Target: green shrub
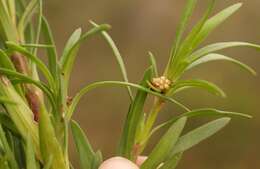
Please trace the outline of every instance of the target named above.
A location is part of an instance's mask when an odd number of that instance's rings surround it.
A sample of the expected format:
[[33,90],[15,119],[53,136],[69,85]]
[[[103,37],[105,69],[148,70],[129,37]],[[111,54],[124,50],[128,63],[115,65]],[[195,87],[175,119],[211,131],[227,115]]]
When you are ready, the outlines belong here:
[[[68,139],[69,129],[71,129],[78,153],[82,169],[97,169],[103,160],[101,151],[94,151],[91,146],[86,136],[78,124],[71,119],[78,103],[83,95],[98,87],[112,86],[125,87],[129,94],[130,104],[117,154],[133,161],[142,153],[153,134],[161,129],[167,130],[150,153],[147,160],[142,164],[141,169],[155,169],[162,163],[161,169],[171,169],[176,167],[183,153],[203,140],[211,136],[227,125],[232,117],[252,118],[250,115],[208,108],[192,110],[174,98],[175,94],[190,88],[200,88],[218,96],[225,97],[225,93],[213,83],[198,79],[183,79],[183,74],[187,71],[206,62],[221,60],[225,60],[237,65],[244,70],[254,75],[256,74],[252,68],[234,59],[218,53],[222,49],[242,46],[259,49],[259,45],[243,42],[221,42],[212,44],[199,48],[201,44],[213,30],[241,7],[241,3],[230,6],[211,17],[215,0],[210,0],[204,15],[185,37],[184,34],[187,24],[196,4],[197,0],[188,0],[176,34],[176,38],[172,47],[168,63],[162,75],[158,73],[155,56],[150,52],[150,65],[144,73],[142,80],[137,84],[129,82],[123,60],[115,44],[107,32],[111,27],[106,24],[99,25],[91,21],[93,28],[85,33],[78,29],[73,33],[67,42],[61,55],[58,55],[49,25],[42,12],[42,0],[0,0],[0,39],[1,43],[0,56],[0,99],[2,110],[0,114],[0,169],[19,169],[23,168],[30,169],[66,169],[73,168],[69,160],[68,149]],[[72,69],[81,44],[95,35],[102,35],[113,51],[122,74],[123,81],[102,81],[89,84],[81,90],[72,98],[68,95],[69,83]],[[158,115],[165,103],[169,102],[183,109],[184,113],[178,116],[174,116],[167,121],[157,126],[154,125]],[[214,115],[217,119],[201,126],[185,134],[182,133],[188,118]],[[149,94],[155,99],[149,113],[145,113],[143,109]],[[38,48],[46,49],[47,65],[38,56]],[[39,74],[43,75],[43,78],[39,79]]]

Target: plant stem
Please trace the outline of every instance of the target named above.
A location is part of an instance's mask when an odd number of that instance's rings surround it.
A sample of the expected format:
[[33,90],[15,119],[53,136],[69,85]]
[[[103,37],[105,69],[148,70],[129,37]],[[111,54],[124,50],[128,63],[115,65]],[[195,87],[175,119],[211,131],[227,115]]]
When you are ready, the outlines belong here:
[[154,100],[154,102],[149,114],[149,115],[146,121],[143,133],[143,135],[139,143],[138,142],[134,148],[136,148],[137,145],[138,147],[138,151],[136,151],[136,157],[143,151],[150,136],[150,133],[154,124],[156,121],[158,114],[162,108],[165,102],[165,101],[157,97]]
[[146,122],[145,128],[144,132],[145,130],[145,134],[149,134],[149,133],[151,130],[157,118],[158,114],[163,106],[164,105],[164,101],[162,99],[156,98],[155,97],[154,103],[152,107],[149,115]]

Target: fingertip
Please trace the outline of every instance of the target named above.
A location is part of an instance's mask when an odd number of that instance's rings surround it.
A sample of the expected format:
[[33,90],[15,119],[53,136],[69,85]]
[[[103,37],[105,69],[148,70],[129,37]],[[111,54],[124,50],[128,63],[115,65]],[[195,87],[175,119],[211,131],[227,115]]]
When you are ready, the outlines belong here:
[[129,160],[126,159],[121,157],[113,157],[105,161],[100,165],[99,169],[139,169],[139,167],[135,164]]
[[147,156],[139,156],[136,161],[136,165],[138,165],[140,167],[144,162],[147,158]]

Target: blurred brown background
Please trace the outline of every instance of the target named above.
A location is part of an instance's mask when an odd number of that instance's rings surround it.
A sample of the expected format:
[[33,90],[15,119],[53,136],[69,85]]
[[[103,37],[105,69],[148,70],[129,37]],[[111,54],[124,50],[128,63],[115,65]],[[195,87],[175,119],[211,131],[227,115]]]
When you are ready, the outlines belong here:
[[[76,28],[81,27],[86,31],[90,27],[88,20],[93,20],[99,23],[110,23],[113,27],[110,33],[117,44],[124,58],[131,82],[136,82],[142,77],[142,73],[148,65],[147,51],[154,51],[161,71],[163,70],[169,55],[169,49],[174,37],[177,23],[184,5],[185,0],[56,0],[45,0],[45,13],[51,24],[59,50],[61,51],[68,37]],[[209,106],[221,109],[249,113],[255,117],[251,120],[234,119],[227,128],[208,140],[186,152],[178,169],[258,169],[260,165],[260,114],[259,108],[260,100],[260,77],[253,77],[229,63],[215,62],[195,69],[187,74],[186,78],[194,77],[203,78],[216,83],[226,91],[228,98],[224,99],[213,96],[199,90],[186,92],[178,95],[178,99],[190,106],[196,108]],[[90,93],[83,98],[74,116],[85,130],[95,148],[99,148],[103,151],[106,158],[114,155],[124,118],[127,112],[129,101],[125,89],[119,88],[106,88],[96,90]],[[73,94],[84,85],[99,80],[121,80],[121,75],[112,52],[102,38],[96,36],[83,45],[75,66],[71,83],[71,93]],[[239,40],[260,43],[260,0],[243,0],[244,4],[243,8],[215,31],[205,43],[234,40]],[[260,53],[246,48],[239,49],[226,50],[225,54],[239,59],[250,65],[260,73]],[[177,111],[173,105],[168,105],[161,114],[160,120],[165,120],[174,115]],[[206,6],[206,0],[200,0],[191,23],[197,20],[201,15]],[[216,5],[215,12],[237,2],[237,0],[219,0]],[[190,122],[189,127],[196,126],[205,120],[194,119]],[[77,157],[72,149],[72,158],[77,162]]]

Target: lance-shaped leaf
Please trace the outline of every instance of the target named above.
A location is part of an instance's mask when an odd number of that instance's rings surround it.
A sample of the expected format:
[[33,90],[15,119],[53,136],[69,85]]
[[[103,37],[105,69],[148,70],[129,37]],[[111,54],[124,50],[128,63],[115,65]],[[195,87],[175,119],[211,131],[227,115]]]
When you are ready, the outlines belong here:
[[64,73],[65,81],[68,81],[71,73],[78,50],[82,41],[89,39],[90,37],[94,35],[110,28],[110,26],[105,24],[103,24],[91,29],[91,30],[81,35],[81,29],[77,29],[72,35],[65,46],[63,53],[60,60],[62,71]]
[[[147,96],[147,92],[140,90],[138,90],[136,95],[134,99],[134,100],[130,106],[129,111],[126,118],[121,139],[119,150],[120,155],[132,160],[135,158],[133,152],[134,145],[136,140],[138,128],[142,119],[143,115],[143,110],[144,106]],[[149,86],[148,85],[146,81],[151,79],[152,72],[152,68],[150,67],[151,68],[147,69],[141,82],[140,83],[141,86],[145,87]]]
[[208,138],[216,133],[224,127],[230,122],[230,118],[222,118],[215,120],[204,125],[190,132],[179,138],[178,142],[176,144],[171,152],[171,157],[177,154],[178,153],[183,152],[187,150],[196,145],[202,141]]
[[172,125],[164,135],[159,142],[152,151],[148,157],[148,159],[141,165],[141,169],[155,169],[163,162],[164,162],[171,152],[178,140],[186,123],[187,119],[188,118],[184,117],[180,119],[177,122]]
[[210,15],[211,14],[216,0],[210,0],[208,7],[206,11],[200,21],[193,27],[191,31],[187,36],[181,45],[179,54],[180,56],[185,58],[187,54],[188,54],[194,49],[192,48],[195,38],[196,40],[196,37],[203,27],[205,23],[208,19]]
[[83,131],[78,124],[74,121],[72,121],[71,126],[73,137],[75,144],[77,148],[77,151],[79,155],[81,169],[92,169],[92,166],[96,157],[95,157],[96,155],[91,146],[86,136]]
[[214,16],[207,20],[203,27],[202,28],[200,32],[199,32],[194,40],[193,45],[191,48],[193,49],[197,47],[198,47],[199,44],[204,41],[211,32],[228,18],[239,9],[242,5],[242,3],[237,3],[223,10]]
[[[78,43],[81,37],[82,32],[81,28],[77,28],[72,34],[68,40],[64,48],[62,56],[60,60],[60,63],[64,73],[65,75],[65,69],[67,73],[70,73],[69,70],[72,66],[70,62],[74,62],[76,56],[79,49],[79,45],[81,45]],[[70,75],[66,75],[68,76]]]
[[218,42],[220,43],[216,43],[208,45],[200,49],[199,49],[191,54],[191,56],[189,56],[189,60],[194,61],[192,60],[197,60],[197,59],[210,53],[225,49],[235,47],[247,47],[256,49],[260,50],[260,45],[258,45],[246,42]]
[[51,164],[51,169],[55,169],[59,168],[64,169],[69,169],[69,166],[66,166],[66,164],[61,146],[58,141],[56,137],[54,129],[48,113],[43,107],[41,107],[39,125],[39,135],[41,154],[44,162],[47,163],[51,154],[53,157],[52,166]]
[[186,69],[187,70],[189,70],[204,63],[210,62],[213,61],[217,61],[221,60],[223,61],[227,61],[239,66],[242,69],[254,75],[256,75],[257,74],[254,69],[247,65],[237,60],[230,57],[228,57],[224,55],[213,53],[211,54],[210,54],[203,56],[196,60],[191,63]]
[[179,49],[181,42],[182,36],[185,30],[189,19],[192,14],[194,9],[197,2],[197,0],[188,0],[187,4],[183,13],[181,19],[180,23],[177,29],[175,42],[174,43],[172,46],[170,56],[170,58],[167,65],[166,72],[164,73],[168,74],[173,71],[170,69],[173,69],[175,65],[178,61],[177,55],[176,55]]
[[253,117],[247,114],[239,113],[235,112],[225,111],[209,108],[205,108],[203,109],[199,109],[193,110],[189,112],[184,113],[180,114],[182,115],[176,116],[161,124],[154,128],[151,133],[150,136],[160,129],[164,128],[168,128],[169,127],[175,122],[179,119],[183,117],[189,117],[187,118],[198,117],[236,117],[238,118],[249,119]]
[[182,80],[184,81],[179,81],[173,85],[172,90],[171,88],[171,93],[173,93],[173,94],[186,89],[196,87],[196,88],[200,88],[205,90],[209,92],[218,96],[224,97],[226,96],[223,90],[222,91],[219,87],[212,83],[204,80]]

